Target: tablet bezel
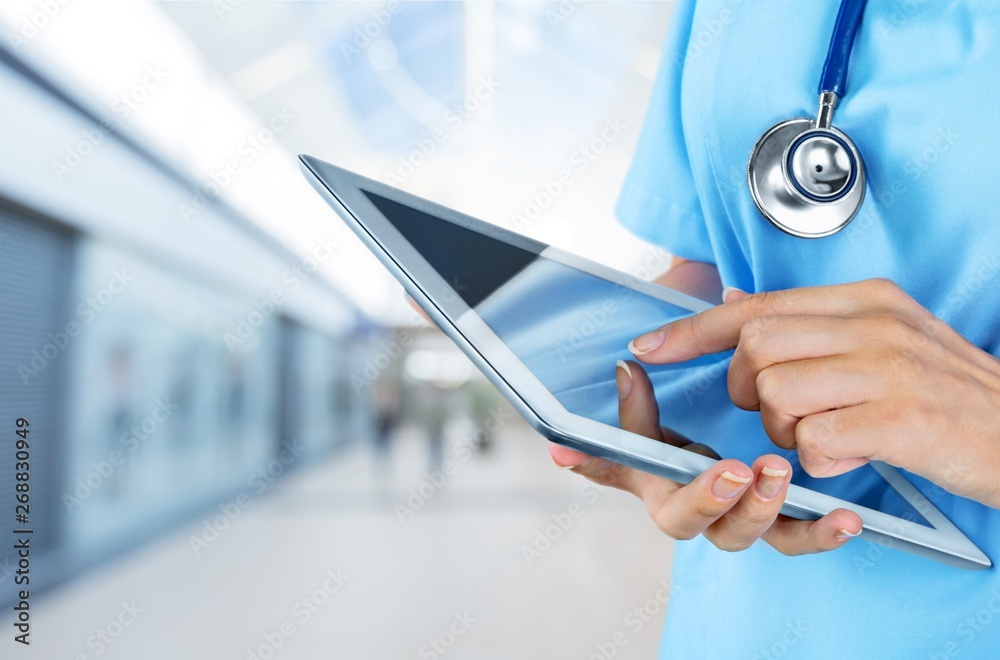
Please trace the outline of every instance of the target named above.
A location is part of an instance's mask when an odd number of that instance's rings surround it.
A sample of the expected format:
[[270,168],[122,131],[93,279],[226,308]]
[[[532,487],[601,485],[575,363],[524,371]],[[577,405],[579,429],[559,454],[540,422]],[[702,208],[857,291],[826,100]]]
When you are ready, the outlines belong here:
[[[299,155],[301,167],[311,184],[441,329],[449,336],[528,422],[547,439],[686,484],[717,461],[706,457],[568,412],[490,328],[459,296],[454,283],[446,282],[365,195],[367,191],[570,266],[694,312],[710,308],[710,303],[629,275],[442,206],[380,182],[353,173],[310,156]],[[873,461],[872,466],[931,526],[925,525],[792,484],[781,512],[799,519],[814,519],[839,507],[855,511],[863,520],[862,538],[966,569],[990,568],[990,559],[896,469]]]

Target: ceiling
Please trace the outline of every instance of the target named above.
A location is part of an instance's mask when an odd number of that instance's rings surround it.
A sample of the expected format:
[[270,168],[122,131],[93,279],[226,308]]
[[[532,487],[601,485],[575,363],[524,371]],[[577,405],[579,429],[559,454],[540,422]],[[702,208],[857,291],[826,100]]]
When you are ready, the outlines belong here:
[[[334,232],[344,249],[320,271],[374,319],[392,325],[411,319],[400,289],[311,190],[298,172],[295,155],[304,152],[618,268],[633,272],[651,251],[613,222],[613,204],[639,134],[672,2],[236,2],[108,2],[67,4],[27,46],[28,56],[45,58],[66,73],[65,78],[111,108],[119,90],[142,78],[146,66],[161,65],[170,73],[161,87],[123,121],[199,180],[208,182],[229,161],[238,160],[243,172],[220,193],[295,251],[306,255],[325,233]],[[13,26],[37,8],[30,0],[10,0],[0,17]]]

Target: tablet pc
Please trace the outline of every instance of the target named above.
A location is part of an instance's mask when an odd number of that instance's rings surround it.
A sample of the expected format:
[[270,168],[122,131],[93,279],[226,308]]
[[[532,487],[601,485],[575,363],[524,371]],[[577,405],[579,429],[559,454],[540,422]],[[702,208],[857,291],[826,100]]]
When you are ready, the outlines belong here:
[[[512,405],[542,436],[578,450],[687,484],[717,460],[618,428],[615,361],[631,357],[626,347],[629,340],[644,331],[711,307],[710,303],[615,270],[305,155],[299,161],[311,184],[441,329],[452,339]],[[863,519],[862,538],[966,569],[989,568],[990,560],[895,468],[876,462],[835,478],[810,479],[792,459],[795,476],[781,513],[800,519],[815,519],[837,508],[851,509]],[[668,390],[698,389],[706,374],[726,372],[728,356],[706,356],[686,363],[646,367],[658,398]],[[706,438],[692,437],[727,457],[753,460]],[[698,415],[711,421],[713,405],[724,405],[707,397]]]

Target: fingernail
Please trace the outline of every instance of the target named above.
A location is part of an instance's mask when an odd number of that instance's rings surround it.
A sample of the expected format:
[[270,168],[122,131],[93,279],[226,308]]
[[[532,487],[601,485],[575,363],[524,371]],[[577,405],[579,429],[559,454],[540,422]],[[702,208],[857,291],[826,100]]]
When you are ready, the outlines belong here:
[[639,356],[650,352],[658,348],[663,344],[665,336],[665,329],[658,329],[658,330],[642,335],[629,342],[628,346],[628,350],[635,355]]
[[728,298],[731,293],[747,293],[742,290],[735,287],[727,286],[723,288],[722,294],[722,298],[723,302],[726,302]]
[[840,541],[846,541],[861,534],[861,530],[855,533],[851,533],[851,532],[845,529],[841,529],[835,536],[836,539]]
[[616,378],[619,392],[619,400],[622,401],[628,397],[631,391],[632,383],[632,377],[629,365],[623,360],[617,360]]
[[763,467],[758,477],[756,484],[756,488],[759,495],[764,499],[771,499],[777,496],[784,485],[788,469],[778,469],[767,467]]
[[557,467],[561,469],[571,469],[578,466],[571,464],[566,465],[560,464],[553,459],[553,464]]
[[731,499],[741,492],[751,479],[750,477],[740,477],[726,470],[718,477],[711,488],[714,496],[721,499]]

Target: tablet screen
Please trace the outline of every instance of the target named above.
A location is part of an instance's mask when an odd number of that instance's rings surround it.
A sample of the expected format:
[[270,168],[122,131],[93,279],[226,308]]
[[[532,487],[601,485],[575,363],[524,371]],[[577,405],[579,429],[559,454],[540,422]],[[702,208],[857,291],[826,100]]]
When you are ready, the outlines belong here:
[[[368,198],[438,272],[569,412],[617,427],[619,423],[615,371],[617,359],[631,359],[627,343],[640,334],[693,312],[546,256],[546,245],[518,237],[518,245],[456,224],[366,191]],[[866,467],[832,479],[811,479],[797,464],[796,455],[773,447],[761,430],[757,438],[718,438],[720,425],[743,415],[757,415],[735,409],[728,397],[725,378],[731,353],[724,353],[677,364],[646,367],[660,403],[662,422],[681,433],[714,448],[721,456],[737,458],[749,464],[761,453],[782,453],[794,464],[794,483],[926,525],[924,519],[872,469]],[[733,428],[746,428],[745,420]]]

